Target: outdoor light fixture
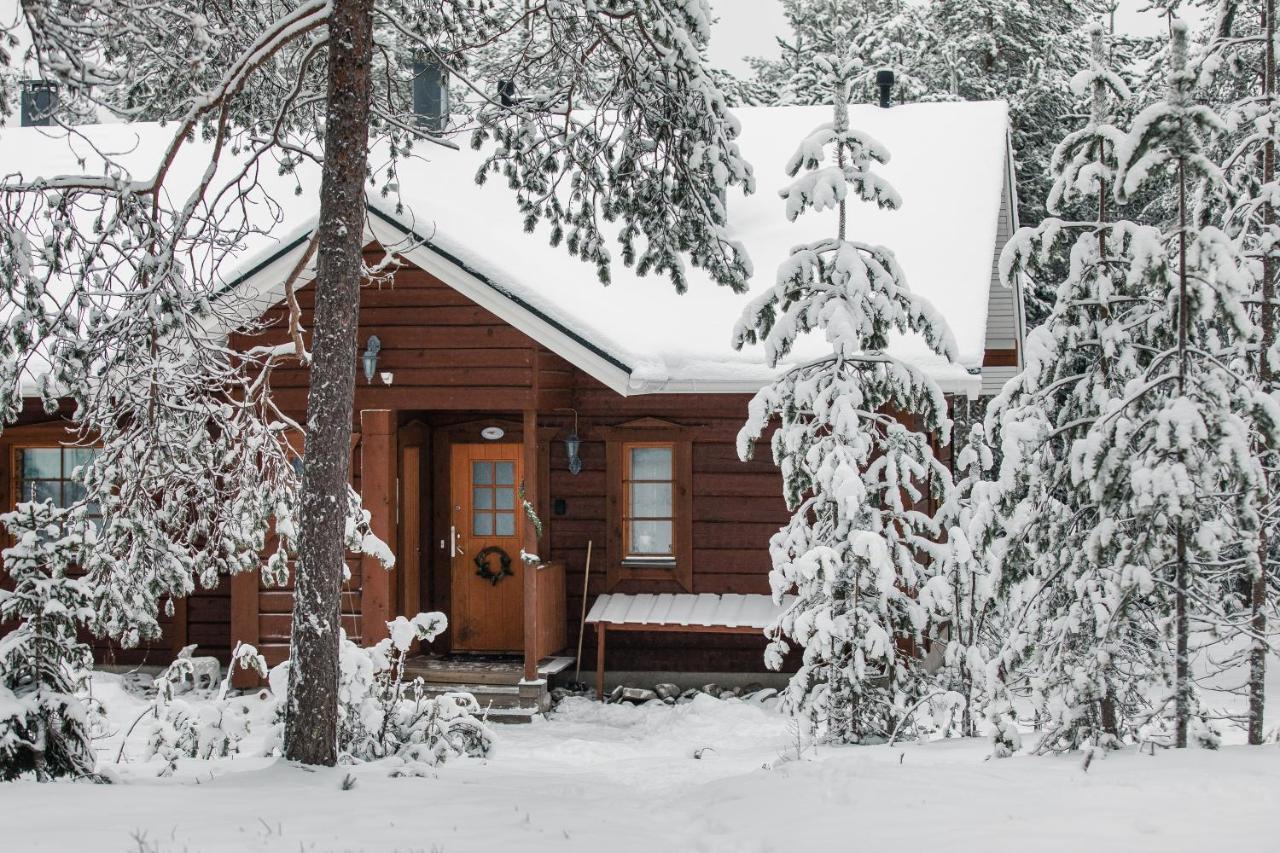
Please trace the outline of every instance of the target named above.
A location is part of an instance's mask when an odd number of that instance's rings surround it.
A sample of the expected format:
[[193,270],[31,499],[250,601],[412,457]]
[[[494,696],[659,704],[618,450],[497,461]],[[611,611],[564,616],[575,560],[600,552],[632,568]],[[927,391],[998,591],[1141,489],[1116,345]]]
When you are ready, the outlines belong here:
[[371,335],[367,342],[365,351],[362,356],[363,371],[367,381],[370,385],[377,370],[378,355],[382,346],[380,340],[377,335]]
[[494,441],[500,439],[505,435],[505,431],[501,427],[495,426],[491,426],[481,429],[481,437],[487,440]]
[[581,472],[583,465],[579,454],[581,442],[578,432],[577,420],[578,416],[575,409],[565,409],[574,413],[574,426],[569,435],[565,437],[564,442],[568,459],[568,467],[571,474],[576,475]]

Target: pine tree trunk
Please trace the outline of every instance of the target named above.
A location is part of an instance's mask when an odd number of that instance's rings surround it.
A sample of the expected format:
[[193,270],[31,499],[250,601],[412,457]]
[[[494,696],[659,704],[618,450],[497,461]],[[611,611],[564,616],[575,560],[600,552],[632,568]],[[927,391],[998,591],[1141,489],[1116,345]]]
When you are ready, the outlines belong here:
[[364,218],[372,49],[372,0],[336,0],[328,26],[327,113],[318,234],[314,330],[303,481],[284,750],[286,758],[307,764],[334,765],[337,760],[337,708],[339,665],[340,598],[345,552],[344,544]]
[[[1251,627],[1255,637],[1250,654],[1248,743],[1255,745],[1262,744],[1264,735],[1265,681],[1267,658],[1266,630],[1267,582],[1269,541],[1264,529],[1259,546],[1259,559],[1251,590]],[[1264,392],[1271,391],[1273,381],[1269,353],[1275,342],[1275,321],[1272,303],[1275,298],[1275,277],[1274,248],[1264,255],[1262,279],[1262,336],[1259,369],[1260,383]],[[1265,107],[1274,112],[1275,76],[1276,72],[1274,48],[1275,30],[1275,0],[1267,0],[1263,5],[1263,30],[1266,35],[1263,74],[1263,90]],[[1269,138],[1263,152],[1263,186],[1270,186],[1275,180],[1275,142]],[[1269,200],[1263,206],[1264,230],[1269,231],[1276,220],[1274,207]]]
[[[1187,594],[1189,586],[1188,550],[1185,521],[1179,519],[1177,525],[1175,592],[1175,620],[1176,638],[1175,685],[1176,689],[1175,708],[1175,747],[1186,748],[1190,706],[1189,630],[1187,607]],[[1180,160],[1178,166],[1179,206],[1179,274],[1178,331],[1178,394],[1184,396],[1187,367],[1188,345],[1187,253],[1187,213],[1185,163]]]

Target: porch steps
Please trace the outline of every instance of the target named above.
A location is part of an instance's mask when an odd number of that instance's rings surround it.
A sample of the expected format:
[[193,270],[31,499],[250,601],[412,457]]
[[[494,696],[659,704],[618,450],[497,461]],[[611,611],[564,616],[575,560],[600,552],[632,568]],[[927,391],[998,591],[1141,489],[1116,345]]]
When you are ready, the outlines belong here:
[[550,708],[549,681],[572,665],[574,659],[570,657],[549,657],[539,663],[539,680],[531,684],[523,684],[523,663],[517,658],[451,655],[447,656],[415,656],[405,662],[405,680],[420,678],[424,681],[429,696],[458,691],[471,693],[492,722],[513,723],[530,722],[534,716]]

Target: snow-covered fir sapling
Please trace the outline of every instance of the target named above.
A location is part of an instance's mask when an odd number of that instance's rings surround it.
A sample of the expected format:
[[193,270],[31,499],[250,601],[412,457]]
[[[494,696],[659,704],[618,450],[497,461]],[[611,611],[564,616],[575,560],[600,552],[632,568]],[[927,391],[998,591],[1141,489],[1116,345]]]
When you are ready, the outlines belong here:
[[82,562],[92,528],[78,522],[76,512],[54,507],[50,502],[26,502],[0,518],[14,544],[3,552],[4,568],[13,585],[11,589],[0,589],[0,625],[15,626],[0,639],[0,780],[11,780],[31,772],[40,782],[59,777],[83,778],[93,774],[95,763],[87,706],[81,695],[93,663],[90,648],[78,639],[77,632],[93,618],[92,596],[80,580],[69,576],[69,570]]
[[[1239,581],[1259,573],[1263,513],[1269,499],[1260,448],[1277,445],[1280,408],[1259,386],[1249,360],[1259,335],[1255,315],[1245,306],[1254,282],[1237,244],[1219,228],[1202,224],[1192,208],[1192,197],[1224,192],[1222,170],[1205,154],[1209,139],[1226,129],[1218,115],[1192,98],[1195,76],[1187,66],[1187,32],[1184,23],[1173,21],[1166,96],[1139,114],[1118,156],[1117,195],[1121,200],[1151,184],[1169,186],[1176,201],[1177,220],[1166,230],[1137,236],[1129,279],[1143,287],[1150,306],[1142,341],[1152,355],[1109,412],[1073,449],[1073,463],[1107,509],[1103,524],[1132,524],[1130,535],[1114,537],[1098,551],[1119,571],[1137,574],[1163,591],[1169,609],[1153,616],[1174,656],[1173,744],[1186,747],[1194,718],[1202,720],[1192,674],[1193,654],[1211,667],[1220,647],[1248,629],[1228,609]],[[1197,724],[1197,739],[1212,741]]]
[[986,493],[994,485],[986,480],[994,461],[992,450],[987,444],[983,424],[977,422],[971,426],[965,445],[955,457],[955,468],[964,475],[955,485],[950,501],[943,511],[948,527],[943,558],[936,575],[927,582],[920,599],[933,613],[944,614],[939,639],[945,642],[942,665],[938,673],[939,686],[950,694],[959,696],[959,734],[968,738],[977,734],[975,709],[981,707],[991,644],[990,629],[998,577],[991,569],[999,563],[990,549],[998,531]]
[[1167,661],[1157,626],[1164,596],[1143,572],[1126,571],[1102,552],[1130,534],[1129,520],[1112,520],[1092,482],[1073,462],[1072,446],[1111,411],[1149,359],[1143,331],[1151,310],[1149,294],[1126,279],[1135,242],[1150,239],[1149,232],[1113,217],[1117,150],[1125,135],[1113,123],[1118,108],[1130,96],[1125,83],[1109,68],[1103,31],[1097,25],[1091,30],[1092,59],[1071,82],[1077,96],[1089,103],[1088,122],[1065,137],[1054,151],[1048,217],[1038,227],[1021,229],[1004,249],[999,268],[1007,284],[1015,273],[1050,281],[1054,270],[1068,270],[1056,286],[1056,302],[1046,321],[1027,336],[1025,368],[988,407],[987,428],[1003,450],[1000,476],[985,496],[1004,529],[998,549],[1008,624],[991,683],[994,693],[1029,692],[1044,730],[1036,748],[1043,750],[1074,749],[1087,742],[1116,746],[1148,709],[1148,694],[1164,681]]
[[[802,649],[804,659],[784,694],[784,708],[809,716],[812,726],[834,741],[857,742],[888,737],[931,688],[919,657],[929,615],[915,597],[942,555],[940,527],[927,508],[930,497],[945,501],[951,489],[951,473],[933,456],[928,431],[946,441],[949,431],[945,399],[936,384],[919,370],[885,352],[894,333],[919,335],[938,355],[954,359],[955,345],[945,323],[926,301],[911,293],[891,250],[846,236],[846,204],[850,195],[892,210],[900,205],[899,195],[872,167],[889,159],[889,152],[872,137],[848,126],[846,66],[827,64],[825,69],[836,101],[834,120],[809,132],[785,166],[794,181],[781,192],[789,221],[804,213],[835,209],[834,237],[795,247],[779,269],[775,284],[751,302],[735,329],[734,346],[762,344],[767,362],[774,367],[787,357],[799,336],[816,329],[831,346],[831,354],[792,368],[754,397],[739,437],[739,455],[748,459],[758,438],[777,420],[771,443],[793,520],[771,538],[771,583],[776,601],[792,591],[797,596],[771,628],[765,663],[778,669],[792,644]],[[911,426],[899,417],[905,410],[916,414]]]
[[265,658],[251,644],[237,643],[229,665],[216,693],[206,699],[188,702],[178,696],[178,688],[188,682],[195,683],[192,658],[184,656],[177,657],[155,681],[156,695],[152,705],[143,715],[152,717],[146,738],[145,759],[159,756],[165,763],[160,775],[171,775],[181,758],[230,758],[239,753],[241,743],[250,732],[250,709],[244,698],[228,696],[232,674],[241,667],[264,677],[268,674]]

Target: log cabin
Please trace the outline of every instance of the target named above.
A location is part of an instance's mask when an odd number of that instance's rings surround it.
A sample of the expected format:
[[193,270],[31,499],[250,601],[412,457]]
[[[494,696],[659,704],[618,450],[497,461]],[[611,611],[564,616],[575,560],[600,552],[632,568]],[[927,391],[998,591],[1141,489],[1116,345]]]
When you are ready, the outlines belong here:
[[[391,275],[362,289],[350,474],[378,533],[397,555],[394,571],[354,555],[342,606],[348,635],[373,643],[395,615],[440,609],[450,629],[430,650],[435,660],[464,663],[437,680],[467,680],[478,666],[508,664],[523,682],[545,684],[551,662],[575,657],[584,606],[607,594],[763,595],[770,592],[768,539],[788,518],[778,474],[766,451],[749,462],[739,459],[734,441],[752,394],[775,376],[756,352],[731,350],[730,333],[750,295],[734,294],[691,269],[687,294],[615,263],[611,284],[602,287],[592,267],[549,245],[545,231],[528,232],[503,182],[474,183],[482,152],[439,148],[403,161],[392,199],[371,188],[365,237],[370,261],[392,260]],[[852,204],[849,235],[893,248],[913,289],[930,299],[950,324],[962,357],[945,363],[908,337],[895,342],[890,352],[923,367],[955,401],[993,393],[1021,366],[1022,294],[999,283],[995,262],[1017,224],[1006,106],[995,102],[852,107],[850,122],[883,142],[893,157],[882,171],[905,199],[897,212]],[[830,233],[834,222],[813,214],[789,224],[777,195],[786,158],[805,132],[830,118],[828,107],[740,108],[742,154],[754,165],[758,191],[727,200],[731,233],[748,249],[761,287],[792,245]],[[160,663],[189,642],[224,659],[235,642],[254,643],[273,665],[288,657],[292,587],[272,587],[253,573],[231,577],[176,604],[161,640],[139,649],[99,648],[100,656],[119,663]],[[316,217],[315,195],[279,186],[275,226],[219,275],[266,331],[225,330],[239,348],[287,342],[283,281],[304,254]],[[754,677],[763,667],[760,631],[628,631],[609,642],[609,680],[678,672],[691,679]],[[0,432],[0,503],[33,496],[72,501],[77,486],[67,479],[80,451],[63,447],[67,423],[44,414],[34,397],[24,417]],[[71,156],[17,128],[0,138],[0,160],[32,175],[76,171]],[[146,157],[166,134],[154,125],[93,128],[98,145]],[[277,404],[303,421],[309,376],[296,364],[275,369],[272,380]],[[297,296],[308,329],[313,298],[304,272]],[[520,508],[522,486],[542,523],[540,536]],[[800,361],[822,351],[815,339],[792,356]],[[597,655],[596,636],[587,632],[583,658]],[[517,558],[523,548],[541,559],[527,567]]]

